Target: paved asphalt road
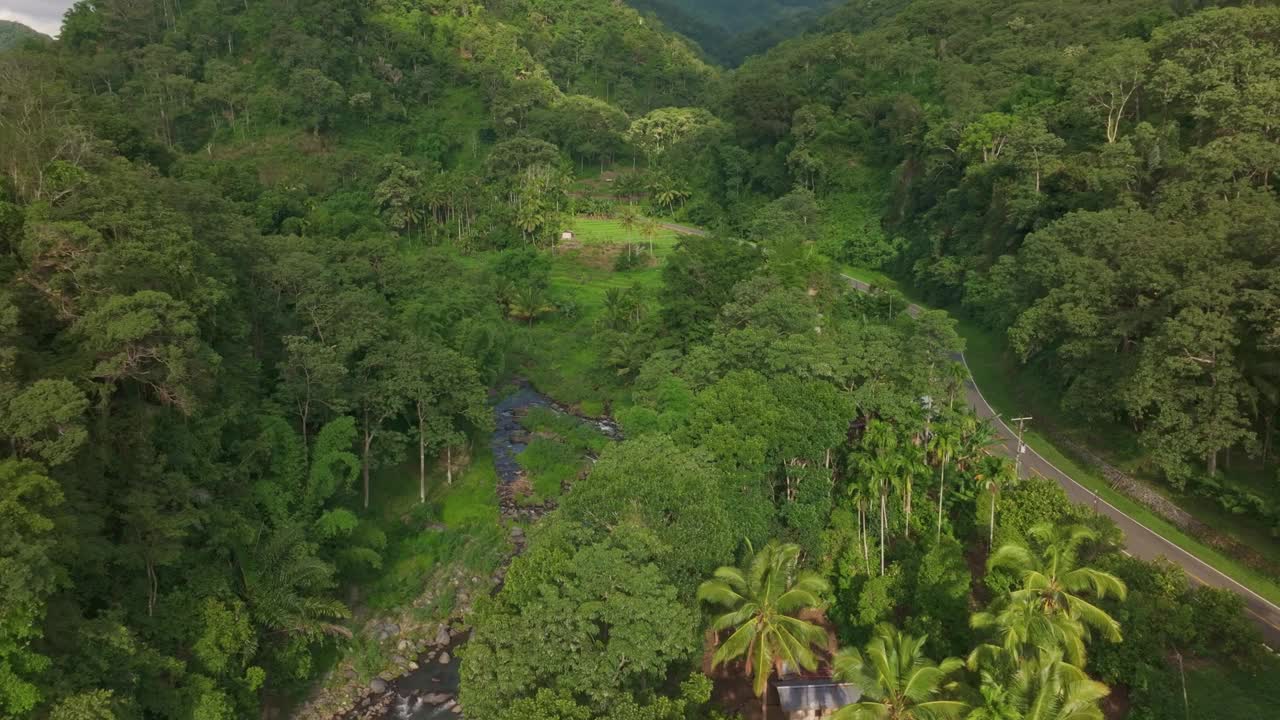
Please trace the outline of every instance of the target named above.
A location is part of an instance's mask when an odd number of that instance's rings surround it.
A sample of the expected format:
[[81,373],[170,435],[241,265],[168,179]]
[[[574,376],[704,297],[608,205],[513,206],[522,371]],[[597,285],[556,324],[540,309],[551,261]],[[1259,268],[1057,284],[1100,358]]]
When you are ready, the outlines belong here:
[[[1181,567],[1197,583],[1232,590],[1243,598],[1247,614],[1257,623],[1268,646],[1280,652],[1280,607],[1232,579],[1147,527],[1076,481],[1029,447],[1024,447],[1021,466],[1024,477],[1033,474],[1054,480],[1061,486],[1072,501],[1090,507],[1113,520],[1125,534],[1125,553],[1149,561],[1164,557]],[[1002,451],[1012,458],[1017,451],[1017,436],[988,403],[971,378],[966,383],[966,395],[969,404],[980,417],[991,420],[1002,443]],[[667,228],[681,234],[705,236],[705,230],[676,224],[662,224]],[[871,285],[846,275],[842,275],[860,292],[871,292]],[[912,304],[907,311],[917,316],[923,309]],[[967,362],[962,354],[956,358],[968,368]]]

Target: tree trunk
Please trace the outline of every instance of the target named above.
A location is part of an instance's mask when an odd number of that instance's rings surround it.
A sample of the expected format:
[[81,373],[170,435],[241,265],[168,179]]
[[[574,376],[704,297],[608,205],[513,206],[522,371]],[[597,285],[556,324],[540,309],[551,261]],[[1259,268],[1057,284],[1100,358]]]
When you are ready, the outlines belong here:
[[420,503],[425,505],[425,427],[420,419],[419,428],[419,463],[420,485]]
[[880,525],[880,573],[882,577],[885,573],[885,561],[886,531],[887,527],[886,514],[886,494],[881,492]]
[[870,575],[869,558],[869,552],[867,538],[865,503],[859,503],[859,515],[862,550],[864,557],[864,567],[868,576]]
[[362,463],[363,495],[363,507],[368,510],[370,497],[370,463],[371,447],[373,439],[373,434],[366,429],[363,438]]
[[940,471],[940,486],[938,512],[938,539],[940,540],[942,532],[943,508],[943,500],[945,489],[945,468],[949,458],[949,454],[944,454],[943,461]]
[[767,720],[767,704],[769,685],[768,677],[765,678],[764,690],[761,696],[761,716],[762,720]]
[[452,444],[446,446],[446,464],[447,482],[450,486],[453,480],[452,463]]
[[989,528],[989,550],[993,550],[994,538],[994,532],[995,516],[997,497],[996,492],[991,492],[991,504]]
[[904,506],[906,523],[905,532],[905,538],[909,541],[910,535],[910,526],[912,510],[912,486],[909,476],[906,481],[906,489]]
[[1262,459],[1262,464],[1265,470],[1270,458],[1272,442],[1273,426],[1274,419],[1272,415],[1268,415],[1264,420],[1264,437]]
[[1218,451],[1214,451],[1210,452],[1207,458],[1207,471],[1210,476],[1216,475],[1217,465],[1217,459]]

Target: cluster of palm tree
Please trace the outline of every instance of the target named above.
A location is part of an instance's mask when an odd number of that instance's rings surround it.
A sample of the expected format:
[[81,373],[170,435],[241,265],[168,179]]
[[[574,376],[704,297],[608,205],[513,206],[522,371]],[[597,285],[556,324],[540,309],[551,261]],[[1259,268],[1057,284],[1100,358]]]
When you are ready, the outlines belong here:
[[[1081,549],[1098,538],[1096,532],[1081,526],[1063,527],[1041,524],[1028,531],[1032,547],[1015,543],[1002,546],[989,557],[988,571],[1011,572],[1018,580],[1014,590],[971,618],[971,626],[985,638],[965,660],[950,657],[936,663],[923,653],[927,637],[914,637],[887,623],[877,626],[865,647],[838,650],[832,660],[834,678],[860,688],[861,700],[838,711],[835,720],[930,720],[952,718],[971,720],[1103,720],[1099,704],[1109,688],[1089,678],[1084,669],[1086,643],[1095,631],[1107,640],[1120,641],[1120,625],[1089,598],[1124,597],[1127,589],[1117,577],[1081,563]],[[711,658],[714,666],[742,659],[761,700],[762,718],[767,717],[767,692],[772,674],[815,669],[819,663],[818,650],[828,645],[828,633],[818,621],[831,587],[821,576],[800,568],[800,546],[774,542],[755,553],[744,567],[722,567],[698,589],[698,599],[722,607],[709,628],[722,639]]]
[[1003,490],[1017,481],[1016,473],[1008,460],[990,455],[988,451],[996,443],[991,427],[971,414],[959,414],[937,422],[926,421],[918,424],[918,431],[904,433],[900,427],[886,421],[873,420],[868,423],[861,446],[850,461],[856,470],[846,487],[859,516],[859,532],[866,571],[871,572],[866,525],[871,504],[878,504],[880,573],[884,574],[886,567],[885,553],[890,534],[889,501],[895,495],[901,502],[904,538],[910,540],[915,481],[931,481],[936,468],[937,494],[937,537],[942,536],[944,525],[948,467],[962,471],[964,477],[977,482],[991,498],[991,541],[994,542],[994,532],[996,499]]

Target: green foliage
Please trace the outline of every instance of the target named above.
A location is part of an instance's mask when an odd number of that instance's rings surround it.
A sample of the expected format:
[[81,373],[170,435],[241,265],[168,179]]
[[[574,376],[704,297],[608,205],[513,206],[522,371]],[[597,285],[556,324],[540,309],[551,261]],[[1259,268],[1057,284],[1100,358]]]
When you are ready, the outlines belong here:
[[559,691],[580,698],[596,714],[656,686],[665,677],[671,664],[689,659],[697,649],[696,613],[678,600],[677,591],[641,553],[604,542],[574,550],[540,545],[513,563],[505,589],[493,601],[482,601],[475,610],[473,636],[463,651],[462,703],[480,715],[495,716],[516,700],[535,697],[539,690]]
[[529,474],[537,497],[546,500],[553,500],[559,497],[563,488],[573,481],[584,461],[578,450],[567,444],[549,438],[535,437],[517,459],[522,468]]
[[55,561],[56,540],[53,535],[54,523],[50,516],[63,501],[63,495],[57,484],[44,474],[44,469],[34,462],[8,459],[0,461],[0,534],[0,576],[3,580],[0,631],[0,706],[10,715],[26,714],[39,703],[42,693],[33,680],[50,665],[49,659],[38,652],[32,645],[41,636],[47,598],[64,582],[63,570]]
[[721,497],[730,491],[722,482],[722,476],[701,453],[680,448],[663,435],[648,435],[608,448],[601,456],[588,478],[577,485],[562,506],[565,518],[582,524],[597,534],[607,535],[620,526],[641,528],[651,533],[658,543],[653,561],[666,572],[683,592],[687,592],[723,558],[729,555],[738,543]]

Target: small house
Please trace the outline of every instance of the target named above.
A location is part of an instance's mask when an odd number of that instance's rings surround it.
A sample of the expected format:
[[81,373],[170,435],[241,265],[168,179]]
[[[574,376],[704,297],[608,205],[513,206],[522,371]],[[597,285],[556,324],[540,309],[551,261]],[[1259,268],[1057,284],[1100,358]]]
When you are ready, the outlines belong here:
[[839,709],[859,701],[862,695],[861,690],[853,684],[838,682],[832,679],[810,678],[798,678],[789,680],[782,680],[775,684],[781,709],[788,720],[818,720],[832,716]]

